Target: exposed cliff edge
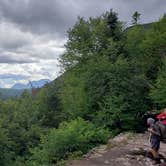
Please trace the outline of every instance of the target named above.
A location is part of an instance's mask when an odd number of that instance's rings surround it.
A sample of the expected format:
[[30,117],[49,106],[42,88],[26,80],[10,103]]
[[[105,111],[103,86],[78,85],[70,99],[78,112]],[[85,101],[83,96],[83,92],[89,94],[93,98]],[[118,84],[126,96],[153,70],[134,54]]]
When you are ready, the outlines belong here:
[[[147,157],[146,153],[149,149],[148,136],[147,134],[121,134],[119,135],[113,139],[109,140],[107,145],[103,145],[90,151],[86,156],[85,154],[84,159],[83,159],[79,161],[74,161],[67,165],[72,166],[150,166],[154,165],[153,160],[148,157]],[[160,166],[166,166],[166,161],[164,161],[166,157],[166,144],[161,143],[160,153],[162,157],[161,158],[161,162]]]

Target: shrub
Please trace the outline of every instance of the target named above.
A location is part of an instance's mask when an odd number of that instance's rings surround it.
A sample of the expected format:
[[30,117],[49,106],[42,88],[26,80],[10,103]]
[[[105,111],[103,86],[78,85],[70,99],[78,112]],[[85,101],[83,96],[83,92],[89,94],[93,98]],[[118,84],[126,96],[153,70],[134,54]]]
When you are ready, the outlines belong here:
[[41,142],[41,144],[36,148],[32,150],[33,156],[30,161],[31,165],[35,162],[36,165],[41,165],[43,164],[48,165],[52,163],[57,163],[59,160],[64,159],[68,159],[68,157],[72,155],[72,153],[79,151],[82,153],[86,153],[87,151],[93,147],[102,143],[105,143],[109,136],[109,135],[108,131],[101,128],[96,128],[94,124],[91,123],[80,118],[74,120],[69,123],[65,122],[66,123],[61,124],[59,129],[51,129],[50,133],[46,136],[42,137]]

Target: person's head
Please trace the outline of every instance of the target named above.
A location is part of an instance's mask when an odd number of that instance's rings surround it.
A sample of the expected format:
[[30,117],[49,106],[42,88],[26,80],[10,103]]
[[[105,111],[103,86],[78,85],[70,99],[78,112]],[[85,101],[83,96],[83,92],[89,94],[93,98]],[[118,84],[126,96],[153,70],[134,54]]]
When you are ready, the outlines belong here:
[[153,118],[148,118],[147,121],[147,125],[151,126],[152,125],[156,122],[155,121]]

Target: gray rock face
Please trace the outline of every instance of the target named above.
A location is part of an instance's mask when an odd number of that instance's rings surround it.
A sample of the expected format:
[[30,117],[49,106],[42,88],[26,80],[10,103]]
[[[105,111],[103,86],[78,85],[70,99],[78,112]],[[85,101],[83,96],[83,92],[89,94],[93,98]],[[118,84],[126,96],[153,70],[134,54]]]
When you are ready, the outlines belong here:
[[[121,134],[114,138],[109,140],[107,145],[103,145],[95,148],[90,151],[87,155],[85,155],[83,160],[78,161],[74,161],[70,164],[68,165],[73,166],[153,166],[155,162],[151,159],[147,157],[146,152],[149,151],[148,134],[132,134],[128,133],[130,134]],[[160,160],[162,163],[155,166],[166,166],[165,160],[166,156],[166,144],[161,143],[161,146],[160,153],[163,157],[164,158]]]

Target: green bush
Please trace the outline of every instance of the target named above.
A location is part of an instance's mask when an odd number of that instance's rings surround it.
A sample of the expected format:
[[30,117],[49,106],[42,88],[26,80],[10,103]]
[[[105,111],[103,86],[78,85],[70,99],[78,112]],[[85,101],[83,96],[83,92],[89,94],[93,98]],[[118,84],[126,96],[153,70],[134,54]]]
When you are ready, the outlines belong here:
[[97,128],[91,123],[80,118],[76,119],[78,120],[71,121],[70,123],[62,123],[59,129],[51,129],[50,133],[42,138],[41,143],[38,147],[32,150],[33,156],[31,159],[30,163],[27,164],[32,166],[35,162],[36,165],[40,165],[44,164],[47,165],[55,163],[62,159],[68,159],[68,157],[72,155],[72,153],[79,151],[82,153],[85,153],[90,149],[95,146],[100,144],[105,143],[109,136],[109,135],[108,131],[101,128]]
[[154,102],[155,106],[156,106],[160,109],[164,108],[166,104],[166,59],[164,59],[163,64],[163,65],[160,70],[157,77],[156,81],[154,85],[151,89],[150,96]]

